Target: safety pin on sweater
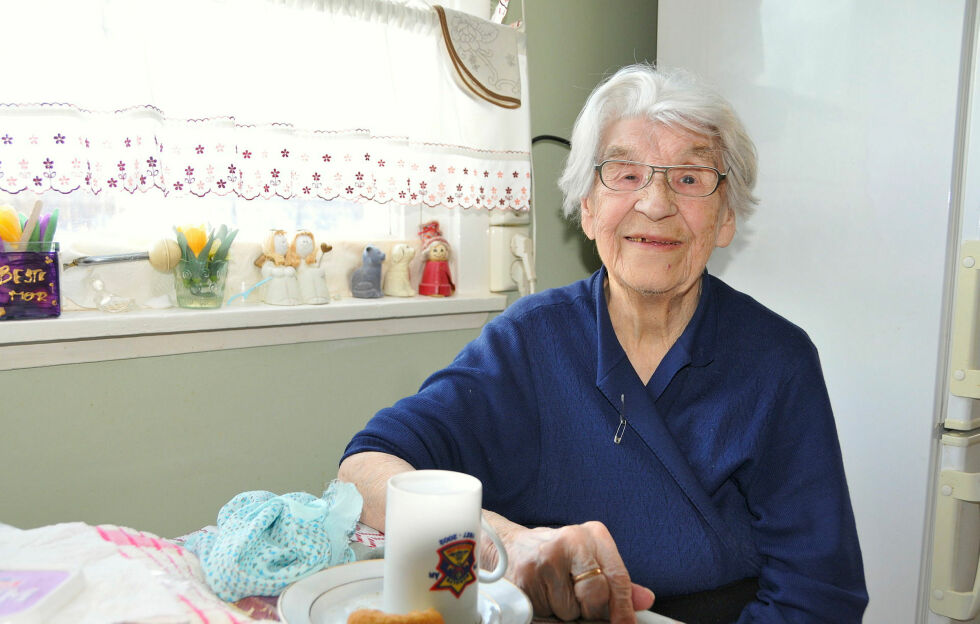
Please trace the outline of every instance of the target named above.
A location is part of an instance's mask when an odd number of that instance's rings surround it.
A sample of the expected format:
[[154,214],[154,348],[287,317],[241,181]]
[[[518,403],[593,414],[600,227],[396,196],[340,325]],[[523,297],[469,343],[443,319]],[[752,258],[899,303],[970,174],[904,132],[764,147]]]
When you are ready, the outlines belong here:
[[615,433],[613,440],[615,444],[620,444],[621,441],[626,429],[627,424],[627,420],[625,416],[625,398],[624,394],[621,394],[621,399],[620,422]]

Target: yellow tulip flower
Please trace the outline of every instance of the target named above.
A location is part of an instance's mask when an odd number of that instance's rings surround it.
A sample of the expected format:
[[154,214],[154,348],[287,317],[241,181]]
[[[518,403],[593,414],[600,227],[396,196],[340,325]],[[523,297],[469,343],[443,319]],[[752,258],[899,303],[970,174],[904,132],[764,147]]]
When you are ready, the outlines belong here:
[[7,242],[16,242],[20,240],[22,232],[18,213],[12,207],[5,205],[0,205],[0,239]]
[[204,226],[190,226],[185,228],[178,227],[177,229],[185,235],[187,241],[188,247],[196,257],[201,251],[207,242],[208,237]]

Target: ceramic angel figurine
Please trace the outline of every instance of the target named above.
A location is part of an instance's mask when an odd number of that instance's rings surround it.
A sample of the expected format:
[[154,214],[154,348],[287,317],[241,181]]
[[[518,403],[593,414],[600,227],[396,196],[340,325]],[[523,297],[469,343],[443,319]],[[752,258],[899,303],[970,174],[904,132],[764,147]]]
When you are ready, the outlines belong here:
[[401,243],[394,246],[390,255],[391,264],[384,276],[384,284],[383,291],[386,296],[409,297],[414,296],[415,292],[410,281],[409,264],[416,254],[416,249],[409,245]]
[[449,266],[449,246],[447,241],[443,238],[437,221],[431,221],[420,226],[419,235],[422,241],[422,254],[425,259],[423,271],[418,291],[420,295],[438,297],[451,296],[455,290]]
[[255,264],[261,267],[262,278],[266,280],[264,302],[274,305],[295,305],[300,303],[300,292],[299,283],[297,279],[296,266],[287,261],[287,254],[289,250],[289,242],[285,230],[272,230],[263,244],[263,253],[256,259]]
[[351,279],[351,291],[353,296],[357,298],[379,298],[384,296],[381,287],[381,269],[382,263],[385,259],[385,255],[379,248],[369,245],[364,248],[362,256],[362,265],[354,270]]
[[[306,304],[324,304],[329,303],[329,293],[325,278],[325,270],[321,265],[323,254],[317,259],[317,248],[313,234],[305,230],[300,230],[295,236],[286,255],[287,264],[295,266],[299,286],[300,300]],[[324,255],[333,248],[322,242],[320,248]]]

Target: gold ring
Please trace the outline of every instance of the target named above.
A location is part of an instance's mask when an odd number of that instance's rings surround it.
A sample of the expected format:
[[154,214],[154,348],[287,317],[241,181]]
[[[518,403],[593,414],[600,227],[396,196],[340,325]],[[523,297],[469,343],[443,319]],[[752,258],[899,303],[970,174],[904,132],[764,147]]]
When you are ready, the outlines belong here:
[[597,567],[588,571],[572,576],[573,585],[581,581],[603,574],[601,567]]

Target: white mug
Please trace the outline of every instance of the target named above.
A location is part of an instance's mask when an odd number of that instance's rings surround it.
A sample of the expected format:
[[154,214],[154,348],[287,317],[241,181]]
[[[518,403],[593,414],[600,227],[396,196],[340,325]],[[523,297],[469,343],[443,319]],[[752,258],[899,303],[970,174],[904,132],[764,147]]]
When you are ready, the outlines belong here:
[[[438,470],[421,470],[400,473],[390,478],[387,487],[383,592],[384,611],[395,614],[432,608],[440,612],[447,624],[479,624],[482,618],[478,610],[478,582],[490,583],[501,578],[508,567],[506,552],[498,536],[482,517],[482,483],[475,477],[457,472]],[[479,547],[481,526],[495,544],[498,554],[498,566],[490,573],[479,569]]]

